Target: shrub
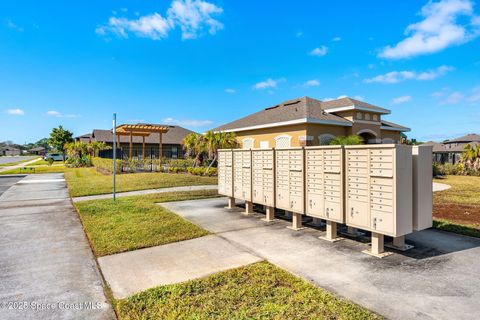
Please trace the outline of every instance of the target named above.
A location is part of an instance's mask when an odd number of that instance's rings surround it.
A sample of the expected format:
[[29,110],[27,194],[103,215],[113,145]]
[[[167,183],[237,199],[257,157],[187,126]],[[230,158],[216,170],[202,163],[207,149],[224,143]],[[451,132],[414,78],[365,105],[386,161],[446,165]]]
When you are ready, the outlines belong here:
[[217,175],[217,168],[211,167],[212,168],[202,167],[188,167],[187,170],[190,174],[195,175],[201,175],[212,176]]
[[164,161],[166,166],[173,167],[179,167],[184,168],[193,166],[194,162],[194,160],[192,159],[169,159]]
[[47,159],[48,165],[51,166],[53,164],[54,160],[54,159],[50,157],[50,158]]
[[359,145],[364,144],[364,141],[362,137],[358,135],[350,135],[348,136],[338,136],[330,141],[329,145]]
[[85,156],[79,157],[80,156],[76,156],[68,158],[65,162],[66,166],[67,167],[72,167],[76,168],[83,167],[89,167],[93,165],[89,156]]
[[183,167],[169,167],[168,170],[169,173],[182,173],[186,171],[187,170]]
[[[113,173],[113,160],[111,159],[105,158],[95,157],[93,158],[92,159],[92,163],[98,171],[103,172]],[[116,160],[116,169],[117,173],[121,173],[122,169],[122,160]]]

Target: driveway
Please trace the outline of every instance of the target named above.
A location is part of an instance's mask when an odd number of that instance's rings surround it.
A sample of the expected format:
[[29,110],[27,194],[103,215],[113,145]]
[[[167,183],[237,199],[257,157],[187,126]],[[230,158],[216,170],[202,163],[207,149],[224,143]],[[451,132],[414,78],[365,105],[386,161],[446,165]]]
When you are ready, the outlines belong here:
[[271,262],[317,285],[342,296],[390,319],[480,319],[480,309],[477,304],[480,299],[480,239],[472,238],[434,230],[425,230],[408,236],[407,241],[416,246],[412,250],[379,259],[360,252],[368,247],[368,243],[348,239],[334,243],[323,241],[317,238],[325,233],[310,227],[297,232],[287,229],[288,221],[279,220],[271,224],[259,220],[263,215],[258,214],[248,217],[241,214],[243,209],[228,210],[224,208],[227,203],[227,198],[219,198],[179,202],[163,203],[161,205],[225,239],[231,243]]
[[[0,196],[0,319],[115,319],[114,313],[104,294],[102,279],[79,220],[70,200],[62,174],[44,174],[28,176],[19,180]],[[9,181],[2,177],[1,181]]]

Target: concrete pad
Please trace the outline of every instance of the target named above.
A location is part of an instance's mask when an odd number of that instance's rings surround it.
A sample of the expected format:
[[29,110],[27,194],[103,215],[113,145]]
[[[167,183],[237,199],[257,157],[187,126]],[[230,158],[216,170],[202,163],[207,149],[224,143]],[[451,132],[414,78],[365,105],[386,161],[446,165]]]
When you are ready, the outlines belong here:
[[161,205],[210,231],[218,231],[220,236],[239,248],[245,248],[255,254],[317,285],[342,296],[390,319],[480,319],[480,311],[477,304],[480,299],[480,239],[434,230],[426,230],[407,236],[407,241],[416,247],[406,252],[398,252],[382,259],[365,255],[361,251],[369,248],[369,244],[348,239],[335,243],[331,243],[317,239],[326,232],[308,228],[301,231],[294,231],[284,228],[290,223],[282,220],[272,224],[266,224],[258,219],[259,215],[252,217],[246,217],[224,208],[227,198],[198,200],[167,203]]
[[29,176],[23,180],[56,180],[52,182],[31,184],[17,183],[0,196],[0,307],[4,303],[13,302],[25,305],[24,310],[3,308],[0,312],[0,319],[115,319],[115,315],[103,292],[103,281],[79,220],[66,191],[65,181],[58,181],[58,175],[45,174],[33,177]]
[[435,192],[447,190],[451,188],[451,186],[446,184],[435,182],[434,181],[432,187],[433,192]]
[[210,235],[204,237],[170,244],[133,251],[102,257],[98,259],[103,274],[112,291],[115,298],[124,298],[147,289],[158,286],[177,283],[206,276],[220,271],[235,268],[263,260],[247,251],[231,244],[227,241],[215,235]]

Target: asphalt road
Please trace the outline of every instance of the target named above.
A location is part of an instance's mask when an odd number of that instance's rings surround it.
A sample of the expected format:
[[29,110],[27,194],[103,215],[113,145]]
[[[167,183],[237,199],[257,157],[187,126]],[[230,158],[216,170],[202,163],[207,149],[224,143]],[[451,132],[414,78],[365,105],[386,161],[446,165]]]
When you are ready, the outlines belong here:
[[2,177],[1,175],[0,178],[0,197],[6,191],[13,185],[23,177],[17,176],[12,177],[6,176]]
[[35,159],[36,158],[40,156],[1,156],[0,159],[0,164],[4,164],[13,163],[19,161]]

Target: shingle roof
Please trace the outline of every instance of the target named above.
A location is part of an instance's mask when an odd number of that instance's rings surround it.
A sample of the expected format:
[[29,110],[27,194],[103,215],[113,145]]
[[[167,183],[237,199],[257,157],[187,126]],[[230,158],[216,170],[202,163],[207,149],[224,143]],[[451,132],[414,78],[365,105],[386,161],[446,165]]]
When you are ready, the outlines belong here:
[[[193,131],[184,128],[179,126],[168,126],[170,130],[166,133],[162,134],[162,140],[163,144],[181,144],[185,136],[193,132]],[[111,130],[106,130],[94,129],[92,135],[92,139],[98,141],[113,142],[113,134]],[[153,133],[145,138],[145,142],[155,144],[159,143],[159,133]],[[142,137],[137,136],[132,138],[133,143],[142,143]],[[127,136],[120,136],[120,141],[123,143],[128,143],[130,138]]]
[[449,140],[444,142],[444,143],[448,144],[448,143],[467,142],[480,142],[480,135],[471,133],[473,134],[468,134],[464,136]]
[[410,131],[410,128],[402,126],[398,124],[384,120],[382,118],[381,123],[383,131],[384,130],[388,130],[388,128],[391,128],[392,130],[399,131]]
[[219,131],[245,128],[262,125],[266,125],[289,121],[305,119],[322,121],[335,123],[339,125],[351,125],[351,122],[339,116],[332,114],[324,113],[323,102],[309,97],[302,97],[300,98],[285,101],[277,105],[273,106],[226,124],[213,129],[215,131]]
[[352,107],[357,108],[359,107],[363,109],[367,109],[373,112],[376,112],[385,114],[389,114],[390,110],[373,105],[368,103],[347,97],[343,98],[342,98],[324,102],[322,102],[322,106],[327,112],[329,108],[330,109],[333,109],[354,106]]

